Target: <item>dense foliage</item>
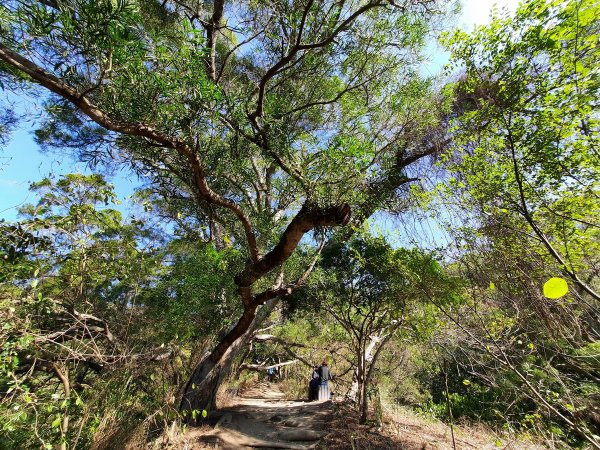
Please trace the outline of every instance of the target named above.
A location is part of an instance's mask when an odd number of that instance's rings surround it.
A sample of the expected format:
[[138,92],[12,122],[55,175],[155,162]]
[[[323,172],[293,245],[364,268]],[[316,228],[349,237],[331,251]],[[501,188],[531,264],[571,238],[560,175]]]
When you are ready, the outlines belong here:
[[242,311],[234,328],[199,362],[186,388],[180,409],[188,411],[214,406],[216,390],[237,351],[261,319],[256,311],[267,302],[287,295],[300,283],[288,273],[277,277],[305,234],[315,229],[361,223],[379,209],[394,205],[399,190],[414,179],[407,174],[416,163],[438,152],[444,144],[445,131],[442,122],[447,109],[432,90],[430,81],[417,75],[425,37],[443,11],[434,0],[392,2],[376,0],[330,1],[145,1],[30,0],[5,2],[0,9],[0,75],[13,92],[46,90],[52,94],[45,97],[45,122],[36,132],[37,141],[46,148],[74,149],[78,156],[93,163],[117,159],[148,179],[157,195],[166,196],[173,212],[187,214],[216,241],[233,243],[247,260],[234,277]]
[[[455,86],[458,117],[454,121],[456,151],[449,154],[444,166],[453,174],[442,191],[445,200],[457,205],[463,218],[461,227],[450,231],[456,243],[456,269],[470,284],[465,309],[445,312],[465,334],[464,340],[451,339],[445,349],[453,356],[455,375],[465,374],[453,377],[459,405],[470,404],[465,413],[490,420],[501,420],[511,427],[549,432],[561,438],[574,439],[598,445],[598,359],[596,349],[599,336],[598,296],[598,179],[600,164],[598,150],[598,93],[600,89],[598,39],[597,2],[526,2],[513,17],[501,18],[469,35],[459,31],[444,40],[453,53],[453,63],[464,67],[464,74]],[[548,280],[563,277],[569,289],[555,296],[548,292]]]
[[[163,0],[7,0],[0,5],[0,89],[9,92],[0,119],[0,145],[5,144],[20,120],[34,117],[12,100],[35,102],[44,111],[34,136],[43,149],[74,155],[100,171],[127,166],[145,182],[128,205],[121,205],[104,176],[72,174],[31,184],[38,202],[20,207],[20,220],[0,225],[0,448],[112,448],[125,442],[140,447],[157,436],[172,434],[178,424],[202,422],[214,407],[222,384],[239,383],[273,365],[285,372],[287,392],[305,395],[307,375],[323,357],[331,361],[337,392],[356,404],[362,422],[381,421],[386,406],[403,404],[446,421],[479,421],[509,433],[527,433],[556,447],[600,447],[600,222],[600,154],[598,149],[600,81],[600,5],[592,0],[527,0],[510,16],[495,16],[489,26],[446,33],[441,40],[452,55],[444,84],[421,76],[422,48],[449,11],[438,1],[318,0],[221,1]],[[366,226],[375,213],[390,212],[401,218],[410,208],[413,215],[435,228],[435,251],[427,250],[424,236],[403,248]]]

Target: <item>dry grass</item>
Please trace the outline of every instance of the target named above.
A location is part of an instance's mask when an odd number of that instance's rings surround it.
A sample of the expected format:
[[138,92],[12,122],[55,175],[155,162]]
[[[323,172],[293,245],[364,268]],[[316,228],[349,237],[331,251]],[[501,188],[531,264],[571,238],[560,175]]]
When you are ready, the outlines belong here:
[[[270,419],[275,416],[281,415],[304,423],[304,428],[329,432],[315,447],[321,450],[454,450],[539,450],[545,447],[514,436],[500,435],[482,425],[462,425],[454,427],[455,448],[453,444],[451,430],[448,425],[433,419],[421,417],[408,408],[398,407],[386,408],[382,427],[358,424],[358,412],[350,405],[345,403],[295,403],[285,399],[281,383],[258,383],[254,380],[249,380],[234,391],[223,389],[219,394],[219,404],[234,416],[235,428],[230,433],[226,428],[215,434],[214,427],[217,418],[211,414],[212,419],[202,426],[185,430],[173,429],[163,437],[162,446],[152,448],[195,450],[249,448],[247,440],[265,439],[278,431],[282,427]],[[224,434],[237,432],[246,432],[244,444],[237,440],[238,445],[231,445]]]
[[[357,412],[347,404],[338,404],[338,408],[332,416],[328,428],[332,432],[320,442],[317,448],[323,450],[377,450],[381,449],[400,450],[453,450],[451,428],[444,423],[419,417],[409,410],[404,408],[397,408],[385,415],[383,427],[379,429],[373,426],[359,425]],[[484,450],[539,450],[547,447],[511,436],[505,435],[500,436],[484,426],[454,426],[456,449],[465,450],[469,449]]]

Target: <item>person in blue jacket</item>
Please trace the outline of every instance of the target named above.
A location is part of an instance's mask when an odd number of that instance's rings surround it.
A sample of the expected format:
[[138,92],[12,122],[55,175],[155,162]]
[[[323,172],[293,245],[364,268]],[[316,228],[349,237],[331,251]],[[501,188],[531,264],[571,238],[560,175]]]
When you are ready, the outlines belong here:
[[312,401],[317,400],[320,382],[320,378],[318,372],[319,366],[315,366],[312,373],[310,382],[309,383],[309,401]]

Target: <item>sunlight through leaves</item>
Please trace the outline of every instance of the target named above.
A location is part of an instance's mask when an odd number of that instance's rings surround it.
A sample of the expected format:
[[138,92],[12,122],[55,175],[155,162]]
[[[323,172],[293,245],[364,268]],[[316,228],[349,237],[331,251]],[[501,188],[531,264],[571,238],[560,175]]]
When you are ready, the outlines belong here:
[[552,299],[556,299],[560,298],[565,295],[568,291],[568,285],[565,279],[558,277],[553,277],[546,282],[543,287],[543,293],[546,298]]

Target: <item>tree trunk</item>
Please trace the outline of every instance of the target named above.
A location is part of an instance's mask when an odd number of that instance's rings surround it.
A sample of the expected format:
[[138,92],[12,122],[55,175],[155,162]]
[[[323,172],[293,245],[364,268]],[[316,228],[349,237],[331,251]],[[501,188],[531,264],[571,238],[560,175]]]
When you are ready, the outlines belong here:
[[[364,404],[367,393],[366,375],[369,369],[369,362],[372,358],[372,352],[374,347],[377,342],[372,336],[368,345],[364,348],[359,348],[357,351],[357,357],[358,364],[354,372],[353,382],[347,396],[354,401],[356,401],[359,411],[362,414]],[[366,338],[361,337],[360,341],[362,346]]]
[[[52,363],[52,366],[56,374],[59,378],[63,384],[64,396],[66,402],[68,403],[70,399],[70,393],[71,389],[70,385],[68,367],[61,368],[58,363]],[[63,412],[63,418],[62,422],[60,426],[60,434],[61,440],[59,448],[61,450],[67,450],[67,435],[69,424],[69,412],[67,407]]]
[[363,391],[359,412],[360,412],[359,417],[359,423],[364,425],[367,421],[368,417],[368,395],[367,390],[368,384],[365,379],[365,381],[362,385],[362,391]]
[[359,423],[364,424],[368,418],[368,386],[370,385],[376,363],[382,349],[391,337],[393,333],[391,332],[384,336],[385,330],[381,330],[379,334],[370,336],[370,342],[364,353],[364,362],[362,382],[362,394],[359,406],[359,410],[360,414]]
[[[185,387],[180,405],[180,412],[186,413],[188,422],[192,420],[192,411],[215,409],[217,391],[221,382],[229,373],[233,359],[240,349],[246,344],[253,333],[269,314],[282,296],[289,295],[308,275],[312,269],[312,265],[294,286],[282,287],[283,277],[273,288],[255,295],[252,294],[252,287],[254,283],[284,263],[294,251],[305,234],[316,227],[327,227],[345,225],[350,221],[351,211],[348,204],[334,205],[322,208],[307,201],[291,221],[272,250],[258,259],[251,261],[234,280],[244,307],[243,314],[235,326],[197,366]],[[264,304],[258,315],[257,308]]]
[[191,411],[213,410],[216,406],[216,395],[221,382],[229,375],[233,361],[239,350],[247,344],[256,330],[270,314],[281,299],[276,298],[269,301],[258,310],[247,308],[235,327],[226,335],[212,352],[202,358],[194,370],[185,386],[179,408],[181,413],[185,415],[188,423],[193,422]]
[[358,369],[356,366],[353,372],[352,384],[346,395],[346,398],[353,402],[357,402],[358,401],[359,389],[359,376]]
[[366,349],[362,352],[361,357],[362,362],[358,380],[359,386],[359,392],[360,392],[358,404],[359,412],[359,423],[363,424],[367,421],[368,415],[368,382],[367,375],[370,370],[368,367],[367,351],[370,357],[371,344]]

